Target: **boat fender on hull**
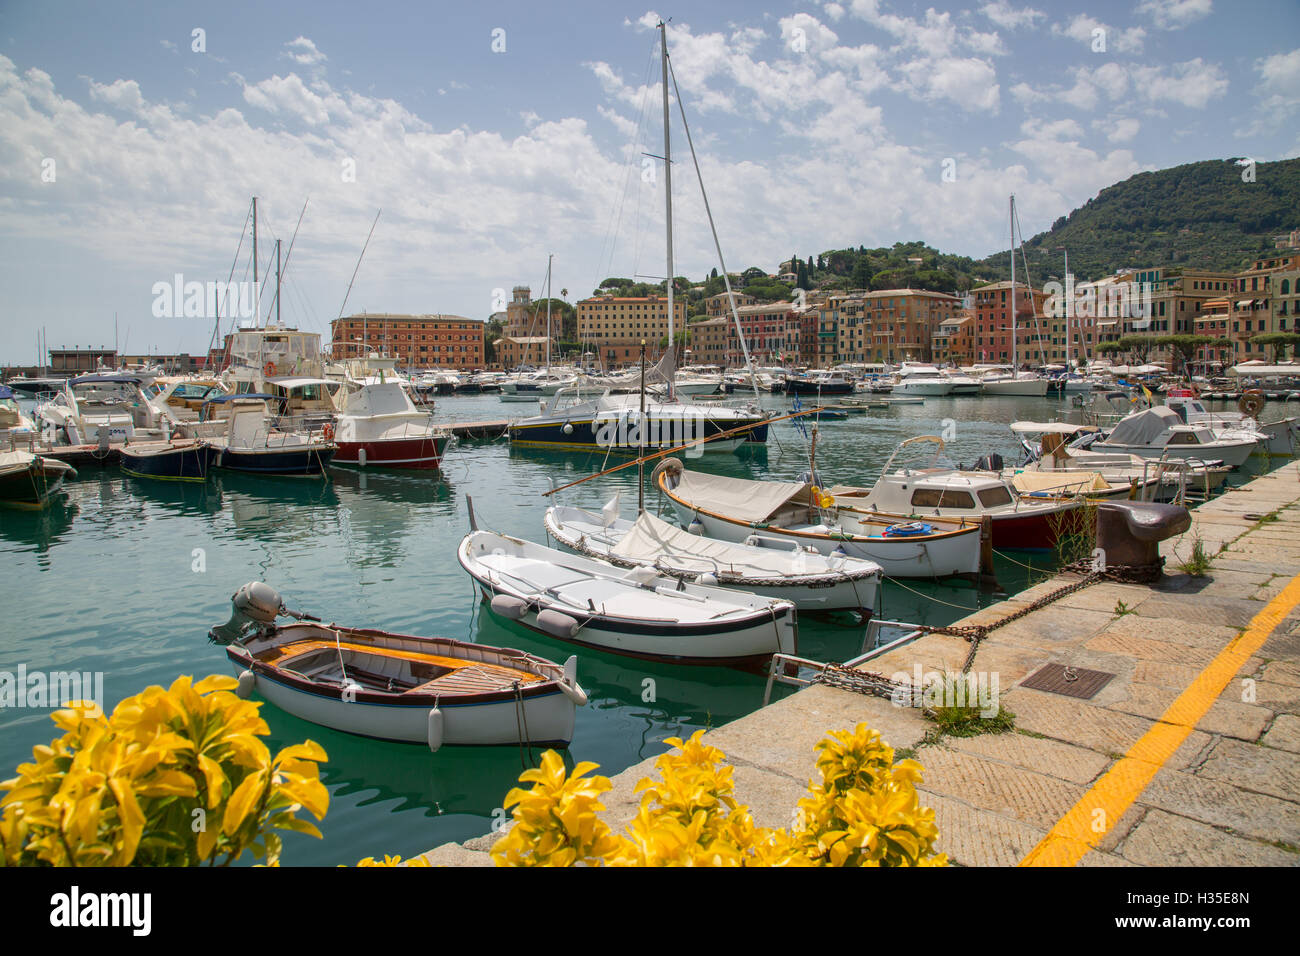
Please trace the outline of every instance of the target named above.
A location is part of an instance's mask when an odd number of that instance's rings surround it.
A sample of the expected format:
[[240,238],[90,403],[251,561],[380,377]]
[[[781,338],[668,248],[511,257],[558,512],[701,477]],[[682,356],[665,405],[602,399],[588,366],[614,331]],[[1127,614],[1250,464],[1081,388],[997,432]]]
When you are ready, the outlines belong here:
[[526,614],[527,604],[523,600],[509,595],[499,594],[491,598],[490,607],[492,612],[502,617],[513,620],[519,620]]
[[239,698],[246,700],[250,698],[256,685],[256,676],[252,670],[245,669],[239,676],[236,693]]
[[431,752],[437,752],[443,746],[444,730],[444,723],[443,714],[436,705],[428,712],[427,725],[427,743]]
[[537,616],[537,626],[542,630],[557,637],[567,639],[576,636],[579,629],[579,622],[568,615],[548,608],[539,612]]

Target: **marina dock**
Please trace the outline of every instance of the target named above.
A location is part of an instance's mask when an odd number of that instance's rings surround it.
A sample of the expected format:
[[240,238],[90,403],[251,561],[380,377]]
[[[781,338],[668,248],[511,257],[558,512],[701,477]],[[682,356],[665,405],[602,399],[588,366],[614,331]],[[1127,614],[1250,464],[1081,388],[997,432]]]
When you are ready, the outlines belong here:
[[[1300,862],[1300,462],[1293,462],[1195,509],[1189,531],[1160,545],[1166,562],[1164,578],[1149,586],[1103,581],[1081,588],[988,633],[977,647],[970,672],[998,677],[1003,707],[1014,715],[1012,731],[964,737],[947,736],[917,708],[822,684],[803,689],[704,735],[735,768],[736,795],[762,826],[790,826],[792,810],[815,775],[815,745],[826,733],[865,722],[924,768],[921,796],[935,810],[940,850],[961,865],[1206,866],[1293,866]],[[960,672],[971,647],[963,637],[933,633],[872,659],[863,668],[887,676]],[[603,819],[619,832],[640,806],[635,783],[654,775],[655,754],[613,776]],[[1063,573],[956,623],[992,625],[1081,576]],[[433,865],[487,866],[498,832],[457,844],[447,843],[424,854]],[[1070,668],[1078,680],[1057,683],[1072,693],[1032,689],[1024,682],[1052,663]],[[1186,573],[1198,540],[1210,563],[1201,575]]]

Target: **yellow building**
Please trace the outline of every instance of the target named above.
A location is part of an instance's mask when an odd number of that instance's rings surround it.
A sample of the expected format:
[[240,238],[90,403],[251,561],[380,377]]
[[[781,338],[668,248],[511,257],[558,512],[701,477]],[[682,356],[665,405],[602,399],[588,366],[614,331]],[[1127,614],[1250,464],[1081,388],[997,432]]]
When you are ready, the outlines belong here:
[[[578,340],[588,344],[605,368],[630,364],[638,358],[641,341],[647,342],[647,356],[658,356],[667,345],[668,325],[667,298],[658,296],[638,297],[597,296],[577,302]],[[687,330],[687,303],[684,298],[674,298],[674,326],[679,333]]]

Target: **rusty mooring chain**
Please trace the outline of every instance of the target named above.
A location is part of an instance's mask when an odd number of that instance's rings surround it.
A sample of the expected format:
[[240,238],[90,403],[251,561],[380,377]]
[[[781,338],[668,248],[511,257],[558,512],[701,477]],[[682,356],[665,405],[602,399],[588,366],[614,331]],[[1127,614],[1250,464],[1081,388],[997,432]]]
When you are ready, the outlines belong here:
[[[980,642],[990,633],[1062,598],[1103,580],[1119,583],[1146,584],[1159,578],[1163,564],[1162,558],[1160,563],[1149,566],[1098,566],[1089,560],[1077,561],[1062,567],[1058,573],[1075,573],[1083,575],[1080,580],[1063,585],[990,624],[940,626],[914,625],[916,631],[962,637],[971,644],[961,672],[968,673],[974,661]],[[879,674],[857,671],[838,664],[828,664],[822,673],[812,679],[812,683],[821,683],[860,693],[878,696],[894,696],[902,685]]]

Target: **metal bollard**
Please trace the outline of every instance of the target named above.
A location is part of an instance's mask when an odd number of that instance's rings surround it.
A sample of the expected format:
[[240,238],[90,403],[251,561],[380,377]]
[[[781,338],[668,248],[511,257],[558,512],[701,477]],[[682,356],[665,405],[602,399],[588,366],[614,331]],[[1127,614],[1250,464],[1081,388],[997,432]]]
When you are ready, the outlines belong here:
[[1163,562],[1158,549],[1160,542],[1185,532],[1191,526],[1191,515],[1187,508],[1175,505],[1126,501],[1105,501],[1097,506],[1096,546],[1102,553],[1107,568],[1123,567],[1151,582],[1161,577]]

